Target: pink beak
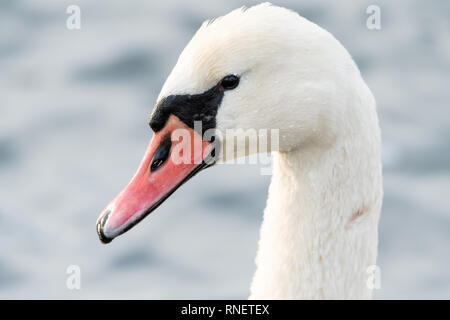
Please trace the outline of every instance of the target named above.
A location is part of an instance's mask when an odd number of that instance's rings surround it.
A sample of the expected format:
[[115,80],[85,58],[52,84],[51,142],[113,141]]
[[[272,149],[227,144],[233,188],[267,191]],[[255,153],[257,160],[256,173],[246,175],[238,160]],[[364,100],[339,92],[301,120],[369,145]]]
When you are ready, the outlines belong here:
[[208,165],[204,160],[210,155],[212,148],[212,142],[202,140],[201,135],[185,124],[175,116],[171,115],[164,128],[154,134],[136,173],[128,184],[107,206],[100,215],[97,221],[97,232],[101,241],[106,244],[116,237],[130,229],[154,210],[180,186],[186,181]]

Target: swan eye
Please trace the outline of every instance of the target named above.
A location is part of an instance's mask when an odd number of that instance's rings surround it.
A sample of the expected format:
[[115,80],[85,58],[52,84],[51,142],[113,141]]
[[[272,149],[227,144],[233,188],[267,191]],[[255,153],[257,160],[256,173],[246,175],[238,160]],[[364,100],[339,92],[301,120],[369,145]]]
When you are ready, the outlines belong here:
[[228,90],[229,90],[233,89],[237,87],[239,83],[239,77],[238,77],[234,75],[227,75],[221,80],[220,85],[223,89]]

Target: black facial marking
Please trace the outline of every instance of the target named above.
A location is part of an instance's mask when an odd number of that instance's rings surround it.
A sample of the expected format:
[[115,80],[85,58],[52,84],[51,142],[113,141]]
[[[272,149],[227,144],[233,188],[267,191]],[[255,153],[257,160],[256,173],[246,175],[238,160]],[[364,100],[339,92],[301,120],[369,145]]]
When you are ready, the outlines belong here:
[[154,132],[160,131],[165,125],[170,115],[172,114],[176,116],[189,127],[194,129],[194,121],[202,121],[202,130],[201,134],[203,135],[206,130],[216,128],[216,117],[218,108],[222,100],[224,93],[224,89],[219,84],[200,94],[172,95],[168,96],[159,102],[155,107],[149,123]]
[[152,172],[158,169],[167,159],[169,157],[171,145],[172,144],[170,135],[167,135],[160,144],[155,153],[151,164],[150,169]]

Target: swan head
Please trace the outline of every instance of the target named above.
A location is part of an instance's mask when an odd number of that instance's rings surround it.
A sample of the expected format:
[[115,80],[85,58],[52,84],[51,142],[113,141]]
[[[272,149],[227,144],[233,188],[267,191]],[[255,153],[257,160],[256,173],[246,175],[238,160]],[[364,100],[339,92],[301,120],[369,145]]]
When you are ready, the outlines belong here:
[[[268,152],[273,151],[287,152],[296,149],[330,145],[345,125],[344,117],[350,79],[359,77],[359,72],[348,53],[330,33],[289,10],[265,3],[248,9],[238,9],[218,19],[203,23],[181,54],[175,66],[163,86],[149,121],[154,135],[137,172],[125,189],[104,209],[97,222],[97,231],[102,241],[106,243],[129,229],[151,212],[184,182],[196,173],[214,163],[225,159],[222,146],[228,145],[226,130],[279,130],[279,142],[269,144]],[[251,152],[244,144],[237,147],[226,159],[247,155]],[[174,160],[173,155],[181,155],[182,161]]]

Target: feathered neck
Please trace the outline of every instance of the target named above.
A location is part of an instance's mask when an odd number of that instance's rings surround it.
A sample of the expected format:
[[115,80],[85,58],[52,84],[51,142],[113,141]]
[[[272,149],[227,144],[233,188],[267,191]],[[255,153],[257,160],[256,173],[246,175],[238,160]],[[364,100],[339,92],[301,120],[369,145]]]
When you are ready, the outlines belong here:
[[367,268],[376,263],[378,235],[377,230],[382,194],[378,123],[375,120],[375,131],[366,135],[362,131],[359,138],[346,139],[336,142],[332,148],[325,150],[314,148],[277,154],[274,158],[274,170],[260,235],[259,247],[256,260],[257,268],[251,287],[251,299],[367,299],[371,297],[371,291],[366,284],[368,279]]

